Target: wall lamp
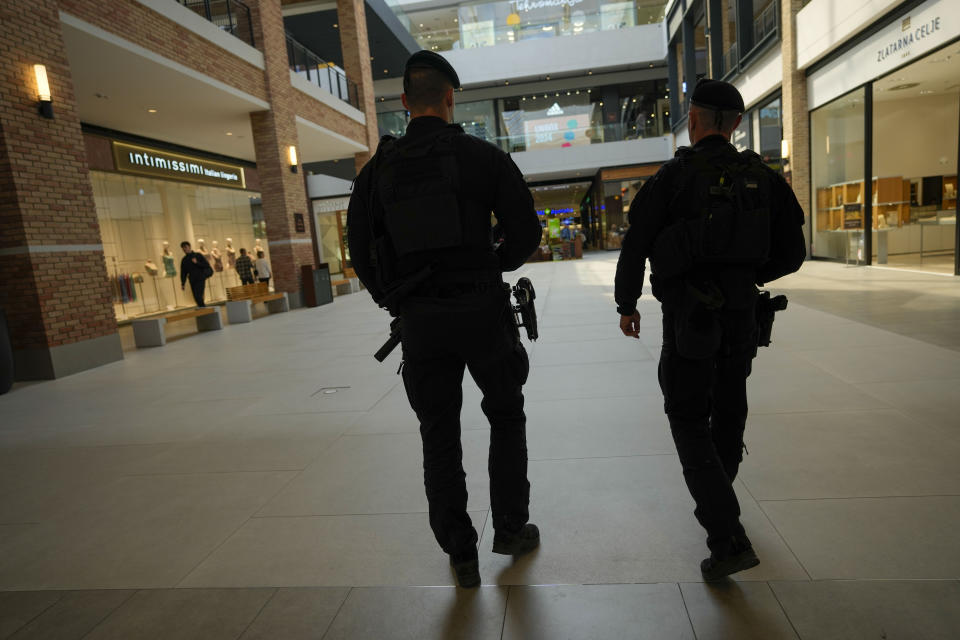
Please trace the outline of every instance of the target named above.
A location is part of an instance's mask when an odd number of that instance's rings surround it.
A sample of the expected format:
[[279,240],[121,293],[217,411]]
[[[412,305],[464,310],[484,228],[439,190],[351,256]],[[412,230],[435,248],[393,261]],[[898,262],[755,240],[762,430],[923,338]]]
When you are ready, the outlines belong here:
[[39,64],[33,66],[37,83],[38,110],[41,115],[49,119],[53,119],[52,98],[46,71],[45,65]]
[[781,139],[781,158],[789,158],[789,141],[786,139]]
[[291,173],[297,173],[298,169],[297,155],[297,151],[295,146],[292,145],[288,147],[288,157],[290,168]]

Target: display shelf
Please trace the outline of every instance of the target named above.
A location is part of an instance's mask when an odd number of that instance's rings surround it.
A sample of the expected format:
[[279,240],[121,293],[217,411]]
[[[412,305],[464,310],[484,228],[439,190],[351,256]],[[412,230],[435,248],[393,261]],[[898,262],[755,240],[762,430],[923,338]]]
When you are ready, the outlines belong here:
[[[909,194],[910,182],[900,177],[875,177],[871,178],[872,228],[884,228],[879,222],[879,216],[883,214],[886,225],[899,227],[909,222],[910,212]],[[817,189],[817,231],[823,231],[843,229],[846,205],[863,205],[864,181],[856,180],[824,186]],[[889,219],[893,213],[894,220]]]

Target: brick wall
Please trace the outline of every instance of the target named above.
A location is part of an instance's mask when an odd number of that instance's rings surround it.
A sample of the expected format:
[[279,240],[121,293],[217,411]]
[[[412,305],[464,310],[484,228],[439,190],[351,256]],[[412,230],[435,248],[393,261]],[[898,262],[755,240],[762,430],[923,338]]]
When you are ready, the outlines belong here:
[[355,155],[355,165],[358,173],[376,150],[379,138],[376,114],[375,98],[366,21],[364,0],[337,0],[337,9],[344,67],[348,77],[357,83],[361,108],[366,116],[366,132],[365,141],[370,151]]
[[[261,99],[266,99],[266,89],[262,70],[216,46],[211,42],[161,15],[132,0],[59,0],[58,5],[62,11],[181,64]],[[260,41],[255,33],[254,40],[260,49]]]
[[[300,291],[300,265],[313,264],[313,247],[309,229],[309,212],[306,192],[300,166],[297,174],[290,171],[287,156],[289,146],[299,146],[295,119],[296,91],[290,84],[289,71],[281,5],[277,0],[259,0],[251,3],[256,38],[264,54],[266,70],[266,82],[271,110],[250,114],[258,167],[263,210],[275,287],[279,291],[294,293]],[[294,220],[294,213],[303,214],[305,232],[296,232]]]
[[788,168],[790,181],[798,200],[809,220],[811,215],[809,133],[809,127],[807,93],[807,83],[803,72],[797,70],[797,59],[795,35],[796,31],[796,15],[803,5],[802,0],[782,0],[781,13],[783,75],[782,87],[783,123],[783,137],[788,141],[790,158]]
[[[99,245],[101,241],[80,125],[75,108],[75,99],[55,0],[35,0],[26,14],[7,3],[0,4],[0,145],[0,250],[5,250],[0,257],[0,305],[7,310],[14,350],[59,346],[117,332],[102,251],[51,251],[52,245]],[[54,120],[43,118],[37,112],[34,64],[45,64],[53,98]]]

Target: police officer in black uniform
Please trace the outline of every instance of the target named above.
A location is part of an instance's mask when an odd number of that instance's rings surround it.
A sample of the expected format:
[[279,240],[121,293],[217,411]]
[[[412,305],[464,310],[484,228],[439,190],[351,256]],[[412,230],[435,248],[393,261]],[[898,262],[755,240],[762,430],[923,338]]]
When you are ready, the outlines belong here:
[[715,580],[760,563],[739,520],[740,508],[732,485],[742,459],[743,436],[747,412],[746,383],[757,348],[756,304],[759,286],[799,269],[805,257],[804,214],[788,184],[752,151],[740,153],[728,142],[744,111],[743,99],[734,86],[721,81],[701,80],[691,98],[688,126],[692,147],[683,147],[642,187],[629,208],[630,228],[623,242],[615,279],[615,295],[623,334],[637,339],[640,319],[636,306],[643,287],[645,260],[650,258],[653,295],[661,302],[663,311],[663,343],[659,366],[659,380],[671,429],[687,485],[696,503],[695,516],[707,532],[708,557],[700,565],[706,580]]
[[[466,367],[483,393],[482,408],[491,425],[489,466],[494,552],[517,556],[539,546],[538,528],[528,522],[529,487],[522,388],[530,366],[511,312],[509,292],[500,272],[515,270],[536,250],[542,233],[531,195],[517,166],[500,148],[467,134],[452,122],[455,89],[461,86],[455,70],[442,56],[423,50],[411,56],[405,67],[403,103],[412,117],[403,138],[383,137],[377,152],[356,178],[348,210],[348,237],[355,271],[375,300],[402,319],[403,381],[411,405],[419,418],[424,454],[424,475],[431,527],[440,546],[449,556],[460,586],[478,586],[477,533],[467,512],[467,496],[460,438],[461,383]],[[415,282],[413,291],[396,301],[391,294]],[[498,237],[495,245],[491,211],[497,219]]]

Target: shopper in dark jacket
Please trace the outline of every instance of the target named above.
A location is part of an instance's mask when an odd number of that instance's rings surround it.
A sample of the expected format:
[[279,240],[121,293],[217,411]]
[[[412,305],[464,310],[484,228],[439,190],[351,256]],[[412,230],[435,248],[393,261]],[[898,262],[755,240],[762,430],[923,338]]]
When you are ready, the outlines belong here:
[[180,245],[185,255],[181,262],[181,289],[184,290],[186,281],[189,278],[192,293],[197,306],[204,307],[204,292],[206,279],[212,275],[213,271],[209,263],[203,255],[193,251],[189,242],[185,241]]

